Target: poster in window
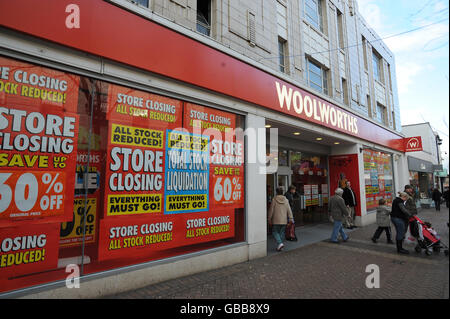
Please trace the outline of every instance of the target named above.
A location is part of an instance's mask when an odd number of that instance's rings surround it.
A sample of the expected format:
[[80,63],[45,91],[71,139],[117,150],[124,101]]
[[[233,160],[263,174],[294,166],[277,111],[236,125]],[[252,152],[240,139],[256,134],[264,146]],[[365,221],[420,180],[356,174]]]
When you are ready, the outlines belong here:
[[78,96],[79,77],[61,72],[0,57],[0,208],[0,227],[16,226],[22,221],[32,220],[36,223],[50,223],[66,221],[72,218],[75,173],[79,117],[76,113]]

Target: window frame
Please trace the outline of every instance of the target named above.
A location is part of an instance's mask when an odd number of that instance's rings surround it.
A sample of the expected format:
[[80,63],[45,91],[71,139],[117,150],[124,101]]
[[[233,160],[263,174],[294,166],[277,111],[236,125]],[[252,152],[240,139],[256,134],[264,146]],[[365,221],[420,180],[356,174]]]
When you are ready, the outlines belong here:
[[[306,67],[307,83],[309,87],[326,95],[328,95],[328,77],[327,79],[328,74],[326,69],[316,62],[315,62],[309,58],[306,58]],[[311,79],[311,75],[313,75],[320,79],[320,84],[315,81]],[[312,67],[311,66],[315,67],[315,70],[310,68]]]
[[[203,12],[199,10],[199,5],[198,7],[199,0],[197,0],[196,15],[196,31],[206,36],[211,37],[212,29],[212,5],[211,0],[208,0],[208,16],[205,16]],[[203,19],[204,21],[201,20]]]
[[382,82],[382,71],[381,67],[382,59],[378,53],[374,50],[372,50],[372,67],[373,75],[374,79],[378,81],[378,82]]
[[280,72],[287,74],[288,73],[287,52],[287,41],[280,37],[278,37],[278,64]]
[[[319,30],[323,33],[324,32],[323,19],[322,4],[322,0],[305,0],[304,3],[304,17],[305,19],[310,25]],[[310,9],[309,11],[306,9]]]

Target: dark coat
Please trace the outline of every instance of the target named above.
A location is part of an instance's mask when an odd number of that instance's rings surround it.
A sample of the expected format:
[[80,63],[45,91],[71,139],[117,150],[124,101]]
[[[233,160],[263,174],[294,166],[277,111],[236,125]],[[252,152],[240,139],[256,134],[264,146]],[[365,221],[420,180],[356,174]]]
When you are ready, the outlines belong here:
[[392,206],[391,217],[394,217],[402,219],[406,221],[408,221],[409,218],[412,214],[408,212],[403,201],[400,197],[396,197],[392,203]]
[[412,215],[417,215],[417,208],[415,200],[409,195],[408,194],[408,199],[405,204],[407,212]]
[[442,193],[438,190],[437,189],[433,191],[432,196],[432,200],[435,201],[440,201],[441,197],[442,197]]
[[449,201],[450,197],[449,199],[449,190],[445,190],[443,194],[443,197],[445,201]]
[[344,191],[342,196],[347,206],[353,207],[357,206],[356,194],[355,194],[353,190],[347,187],[346,187],[343,189]]

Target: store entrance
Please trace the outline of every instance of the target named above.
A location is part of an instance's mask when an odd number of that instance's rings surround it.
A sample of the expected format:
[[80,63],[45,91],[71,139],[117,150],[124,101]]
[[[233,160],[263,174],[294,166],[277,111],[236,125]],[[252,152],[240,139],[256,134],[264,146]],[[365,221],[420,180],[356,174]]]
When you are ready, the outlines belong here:
[[[279,136],[280,144],[277,151],[272,154],[268,151],[268,156],[272,156],[273,159],[277,161],[277,172],[267,175],[267,209],[269,209],[278,187],[282,188],[284,194],[288,193],[296,226],[308,225],[328,222],[328,211],[327,207],[329,195],[328,178],[328,155],[315,153],[314,149],[328,153],[329,148],[312,143],[301,142],[297,141],[298,135],[295,138],[284,136]],[[290,192],[290,186],[295,186],[295,191]]]

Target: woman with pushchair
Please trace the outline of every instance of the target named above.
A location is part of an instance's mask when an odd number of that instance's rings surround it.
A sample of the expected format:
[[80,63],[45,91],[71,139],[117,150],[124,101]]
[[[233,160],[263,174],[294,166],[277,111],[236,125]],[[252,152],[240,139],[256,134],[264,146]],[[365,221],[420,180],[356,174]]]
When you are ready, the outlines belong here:
[[399,192],[399,196],[396,197],[392,203],[391,220],[395,227],[396,231],[396,238],[397,252],[401,254],[409,254],[409,250],[403,249],[403,242],[407,229],[408,229],[409,219],[411,215],[408,211],[405,206],[405,202],[407,201],[409,197],[407,193],[403,192]]

